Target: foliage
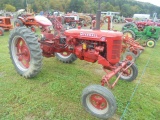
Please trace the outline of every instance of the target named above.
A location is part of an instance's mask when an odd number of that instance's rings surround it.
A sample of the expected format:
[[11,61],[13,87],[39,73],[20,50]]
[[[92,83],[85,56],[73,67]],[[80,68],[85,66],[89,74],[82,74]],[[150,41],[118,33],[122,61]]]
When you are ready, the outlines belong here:
[[[58,10],[64,12],[69,12],[74,11],[78,12],[91,13],[96,13],[97,5],[96,0],[0,0],[1,4],[0,3],[0,8],[5,9],[5,4],[9,4],[15,7],[17,9],[15,10],[27,8],[26,7],[26,3],[30,4],[31,6],[31,10],[32,8],[35,12],[46,11],[50,9]],[[111,11],[120,12],[121,14],[122,15],[126,17],[132,17],[134,13],[135,14],[148,14],[153,15],[154,12],[158,13],[158,17],[160,18],[160,7],[147,3],[140,2],[133,0],[100,0],[102,1],[101,8],[102,11]]]
[[16,8],[13,6],[9,4],[5,4],[5,8],[3,8],[7,11],[14,12],[16,11]]

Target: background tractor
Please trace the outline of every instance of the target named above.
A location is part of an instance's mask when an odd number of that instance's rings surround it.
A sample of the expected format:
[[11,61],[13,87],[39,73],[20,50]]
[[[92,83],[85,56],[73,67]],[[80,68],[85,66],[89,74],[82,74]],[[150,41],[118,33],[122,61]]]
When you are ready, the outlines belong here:
[[4,30],[8,30],[7,31],[13,28],[13,25],[12,27],[10,17],[0,17],[0,36],[4,35]]
[[17,18],[14,22],[14,26],[16,27],[25,26],[29,28],[34,32],[36,32],[36,30],[35,26],[38,26],[38,24],[34,18],[34,15],[30,13],[22,12],[19,14],[18,14]]
[[[82,29],[79,27],[76,29],[72,29],[66,30],[60,22],[56,18],[51,22],[46,18],[42,16],[36,16],[35,18],[40,25],[43,29],[41,37],[39,39],[34,33],[24,26],[15,28],[11,33],[9,41],[9,49],[12,62],[15,68],[19,74],[26,78],[31,78],[37,75],[41,69],[42,63],[42,55],[46,57],[52,57],[56,56],[58,59],[64,63],[72,63],[78,58],[81,60],[83,60],[94,63],[96,62],[102,65],[104,70],[107,74],[102,77],[101,84],[102,86],[98,85],[91,85],[87,87],[83,90],[81,100],[84,107],[86,111],[97,117],[102,119],[106,119],[113,116],[115,112],[117,107],[115,98],[111,91],[103,85],[107,85],[110,89],[114,87],[118,81],[120,79],[128,81],[132,81],[136,78],[138,74],[138,70],[136,66],[133,62],[126,60],[120,62],[120,57],[121,53],[123,36],[122,32],[114,31],[110,31],[100,30],[100,20],[101,12],[102,11],[98,10],[96,20],[96,29],[93,30],[89,29]],[[112,85],[110,82],[111,78],[117,74],[117,78]],[[47,28],[52,26],[52,22],[55,30],[54,34]],[[100,8],[100,0],[99,2],[99,10]]]
[[143,40],[145,41],[145,45],[152,48],[156,45],[156,41],[159,39],[160,35],[160,27],[156,26],[146,26],[143,31],[139,31],[139,29],[135,26],[133,27],[124,27],[123,30],[123,34],[126,36],[127,35],[132,38],[136,40],[137,39]]

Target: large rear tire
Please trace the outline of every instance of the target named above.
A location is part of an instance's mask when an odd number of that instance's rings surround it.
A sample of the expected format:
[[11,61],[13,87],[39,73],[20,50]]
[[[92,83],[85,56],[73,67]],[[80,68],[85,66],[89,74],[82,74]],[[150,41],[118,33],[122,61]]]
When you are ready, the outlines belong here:
[[26,78],[31,78],[37,75],[41,69],[42,63],[42,51],[38,42],[38,38],[32,31],[25,27],[18,27],[14,29],[13,29],[10,35],[9,44],[9,49],[10,57],[15,68],[18,73],[19,74]]
[[125,28],[129,28],[127,29],[132,28],[138,26],[134,23],[130,22],[127,23],[122,26],[122,32]]
[[104,87],[99,85],[91,85],[87,87],[83,90],[82,97],[82,104],[86,111],[95,116],[101,119],[106,119],[112,117],[116,111],[117,107],[116,105],[116,101],[114,96],[111,91]]
[[131,30],[124,30],[123,33],[124,36],[127,36],[134,39],[136,38],[135,33]]

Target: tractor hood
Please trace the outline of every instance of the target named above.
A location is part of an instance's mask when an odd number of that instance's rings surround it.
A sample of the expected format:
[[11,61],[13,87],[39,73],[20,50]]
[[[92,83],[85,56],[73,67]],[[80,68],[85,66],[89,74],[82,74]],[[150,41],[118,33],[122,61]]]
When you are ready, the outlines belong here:
[[104,40],[105,42],[105,38],[114,38],[118,40],[122,40],[122,36],[123,36],[122,32],[107,30],[96,30],[80,29],[68,29],[70,30],[66,30],[64,34],[66,35],[64,36],[80,39],[93,40],[98,41],[102,41]]

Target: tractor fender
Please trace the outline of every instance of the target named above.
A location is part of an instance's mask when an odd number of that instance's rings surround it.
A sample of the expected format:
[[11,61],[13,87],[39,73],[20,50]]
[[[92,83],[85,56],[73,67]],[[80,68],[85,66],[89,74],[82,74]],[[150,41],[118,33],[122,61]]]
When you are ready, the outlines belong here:
[[18,19],[20,19],[24,24],[25,20],[23,17],[22,17],[18,17]]

